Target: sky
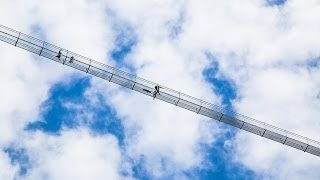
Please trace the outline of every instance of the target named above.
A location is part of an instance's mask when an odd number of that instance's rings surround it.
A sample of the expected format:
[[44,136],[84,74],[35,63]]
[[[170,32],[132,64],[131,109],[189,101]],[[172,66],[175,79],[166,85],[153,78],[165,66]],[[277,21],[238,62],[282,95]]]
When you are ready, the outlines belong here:
[[[7,26],[85,56],[193,96],[259,120],[319,141],[320,118],[320,38],[320,0],[224,0],[201,0],[197,1],[183,0],[139,0],[135,1],[121,0],[75,0],[65,1],[29,0],[0,0],[0,24]],[[18,180],[41,179],[55,180],[64,179],[239,179],[320,179],[320,161],[319,157],[285,146],[163,102],[140,94],[14,47],[0,41],[1,62],[0,69],[0,165],[0,179]]]

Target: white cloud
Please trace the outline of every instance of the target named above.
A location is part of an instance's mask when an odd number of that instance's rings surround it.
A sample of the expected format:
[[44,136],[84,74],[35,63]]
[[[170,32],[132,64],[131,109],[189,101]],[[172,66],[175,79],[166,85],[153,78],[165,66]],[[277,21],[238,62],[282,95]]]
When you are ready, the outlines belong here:
[[[132,158],[137,161],[143,156],[147,172],[156,178],[163,178],[169,175],[175,175],[180,178],[183,177],[183,172],[190,170],[196,167],[202,167],[205,160],[205,155],[199,144],[211,144],[216,140],[216,136],[221,130],[215,126],[212,122],[198,115],[165,103],[158,100],[153,101],[151,97],[146,97],[138,93],[112,87],[106,95],[106,100],[110,101],[117,111],[118,116],[122,118],[126,130],[127,154]],[[131,5],[124,1],[118,1],[109,6],[114,8],[117,16],[122,20],[134,28],[134,32],[137,36],[138,42],[126,59],[126,62],[133,66],[140,77],[144,77],[161,84],[187,93],[205,99],[210,102],[219,103],[220,99],[212,93],[211,86],[205,82],[202,72],[210,63],[205,57],[203,53],[197,53],[185,51],[175,40],[169,38],[170,34],[169,23],[180,18],[180,13],[183,8],[181,2],[140,1]],[[105,85],[99,83],[93,87],[92,91],[97,91],[98,86],[101,92],[105,92]]]
[[[1,115],[1,132],[4,132],[1,137],[0,144],[5,143],[21,132],[25,124],[35,119],[39,111],[38,107],[47,97],[47,93],[52,84],[58,81],[68,81],[70,78],[70,72],[72,72],[69,68],[60,66],[57,64],[30,54],[30,53],[11,47],[7,44],[1,43],[2,52],[1,79],[1,84],[6,85],[0,91],[2,99],[0,117]],[[56,42],[58,38],[62,41],[80,42],[79,37],[84,34],[90,34],[77,30],[69,31],[65,30],[66,34],[59,34],[59,31],[49,30],[54,28],[47,25],[56,21],[66,22],[65,20],[72,22],[68,17],[57,17],[49,14],[49,9],[54,9],[54,4],[48,3],[37,3],[35,0],[27,3],[21,2],[8,2],[1,6],[1,17],[6,17],[11,16],[10,21],[6,18],[2,18],[4,24],[27,33],[32,31],[31,26],[38,23],[51,42]],[[84,19],[79,16],[78,25],[86,26],[90,22],[96,24],[95,28],[91,28],[92,37],[98,34],[94,40],[101,38],[101,31],[98,30],[98,27],[104,27],[103,22],[97,20],[93,17],[88,19]],[[80,43],[74,43],[74,49],[80,48],[79,44],[83,44],[81,48],[101,55],[105,51],[100,48],[101,53],[97,53],[97,42],[89,42],[85,39]],[[90,9],[88,5],[87,9],[71,10],[75,16],[83,14],[85,10],[89,11],[97,7]],[[59,26],[61,31],[65,28],[70,28],[72,24],[69,26]],[[45,17],[52,17],[51,21],[48,19],[41,19]],[[70,9],[72,4],[66,4]],[[58,15],[61,11],[56,9]],[[78,4],[84,6],[80,1]],[[94,29],[100,32],[95,33]]]
[[[160,101],[145,96],[138,93],[116,88],[110,89],[106,96],[107,101],[110,101],[117,111],[118,116],[123,120],[126,132],[127,152],[130,157],[138,161],[140,157],[144,157],[146,170],[153,176],[159,178],[171,175],[176,175],[196,167],[201,167],[205,157],[199,143],[210,144],[214,142],[216,138],[215,135],[222,131],[214,126],[211,121],[204,118],[198,115]],[[138,74],[145,74],[153,79],[165,82],[168,86],[179,87],[199,96],[205,97],[209,100],[217,102],[217,98],[212,95],[209,86],[205,84],[200,73],[202,68],[196,61],[187,62],[196,65],[188,67],[180,56],[169,49],[164,45],[160,48],[149,48],[150,46],[141,43],[141,54],[138,50],[133,56],[149,59],[154,58],[154,61],[149,61],[147,66],[137,70]],[[92,91],[97,91],[98,86],[101,92],[105,92],[105,84],[103,82],[93,87]],[[203,87],[201,89],[194,87]],[[138,60],[141,58],[133,58]],[[198,73],[190,73],[193,71]]]
[[[213,1],[190,2],[187,10],[188,16],[184,31],[180,37],[181,43],[187,49],[195,51],[209,50],[219,61],[221,73],[234,81],[236,85],[238,98],[234,102],[236,109],[240,112],[258,119],[313,138],[318,138],[319,122],[318,118],[319,100],[317,96],[319,92],[319,67],[310,68],[310,63],[319,57],[320,47],[318,38],[320,25],[318,21],[320,14],[318,1],[288,0],[284,6],[265,6],[265,1],[259,0],[251,1]],[[304,178],[319,179],[319,172],[315,169],[319,166],[318,157],[269,141],[248,133],[241,132],[236,137],[235,159],[267,178],[282,179],[299,179]]]
[[[37,168],[27,177],[42,179],[43,171],[54,179],[64,175],[68,175],[72,176],[78,170],[84,173],[87,172],[88,178],[83,173],[83,178],[92,179],[96,173],[97,177],[105,178],[103,177],[115,178],[119,177],[117,169],[117,162],[120,158],[120,153],[115,140],[111,137],[94,137],[90,136],[84,131],[72,133],[61,137],[71,138],[69,143],[69,141],[39,134],[34,135],[32,139],[24,139],[25,136],[29,136],[28,132],[24,131],[25,126],[30,122],[36,120],[40,112],[39,107],[43,101],[47,98],[48,91],[52,85],[58,82],[70,82],[72,70],[71,69],[37,56],[32,55],[28,52],[15,48],[5,43],[1,43],[1,52],[2,62],[0,68],[0,82],[3,86],[0,90],[0,96],[1,100],[0,109],[0,145],[1,153],[0,160],[1,164],[0,179],[12,179],[13,175],[18,177],[17,167],[10,164],[8,154],[3,153],[3,149],[13,144],[20,143],[34,156],[30,156],[39,162],[42,157],[46,164],[46,169]],[[73,3],[63,1],[47,2],[39,1],[10,1],[2,2],[0,8],[1,22],[5,25],[32,35],[34,25],[40,27],[49,42],[56,44],[62,45],[66,48],[94,58],[106,58],[112,41],[109,25],[105,22],[104,7],[100,2],[92,3],[85,1],[77,1]],[[69,173],[63,173],[62,165],[68,163],[54,152],[59,151],[66,153],[64,157],[74,166],[78,165],[77,169],[69,169]],[[73,150],[72,148],[80,145],[90,145],[97,151],[93,151],[86,146],[85,152]],[[86,153],[79,161],[73,160],[80,154],[72,154],[71,148],[73,152]],[[91,161],[91,159],[96,167],[92,169],[85,165]],[[45,156],[49,154],[53,156],[55,155],[57,159],[51,159]],[[28,146],[33,143],[36,144],[38,148]],[[67,147],[61,146],[59,143],[65,142]],[[78,142],[76,137],[80,138],[84,141]],[[106,143],[101,139],[106,138]],[[108,153],[109,158],[103,153]],[[57,145],[57,149],[52,148]],[[81,164],[82,159],[85,164]]]
[[[39,110],[38,108],[41,102],[46,98],[48,90],[50,87],[49,85],[53,83],[58,79],[60,75],[53,72],[59,68],[57,66],[47,70],[44,68],[48,68],[49,64],[46,64],[33,60],[31,55],[27,53],[9,46],[1,43],[3,62],[0,68],[1,70],[1,76],[0,81],[4,86],[0,90],[2,102],[0,106],[1,108],[0,114],[1,122],[0,128],[2,133],[0,140],[0,145],[7,143],[15,137],[19,135],[21,131],[28,122],[35,120],[38,114]],[[43,73],[48,73],[48,76],[44,76]],[[63,71],[61,75],[65,74]]]
[[46,33],[48,41],[84,56],[103,62],[108,62],[106,58],[107,53],[113,46],[113,36],[110,25],[111,23],[106,13],[107,5],[104,1],[87,1],[83,0],[79,1],[75,0],[73,1],[47,1],[43,4],[42,1],[35,1],[33,8],[35,9],[32,13],[32,18],[34,18],[35,23],[41,26]]
[[[320,122],[318,118],[320,114],[318,110],[320,107],[319,99],[316,98],[318,92],[319,82],[316,77],[319,77],[320,72],[319,70],[311,72],[302,68],[296,71],[272,68],[273,69],[255,73],[255,77],[250,79],[241,90],[243,98],[236,103],[239,110],[248,113],[258,118],[300,134],[313,138],[317,138]],[[254,137],[246,133],[240,133],[236,140],[237,145],[236,149],[239,153],[238,160],[242,161],[252,169],[267,175],[270,175],[278,179],[300,179],[304,177],[308,177],[308,179],[318,179],[320,175],[316,167],[319,167],[319,157],[288,147],[282,145],[274,142],[270,142],[259,137]]]
[[82,129],[78,130],[73,130],[63,131],[60,136],[54,136],[48,135],[38,132],[34,134],[30,134],[22,146],[27,148],[32,166],[25,178],[26,179],[122,179],[120,175],[122,163],[121,155],[116,138],[110,135],[96,136],[89,134],[88,130]]
[[16,172],[18,171],[18,167],[14,166],[12,166],[9,159],[4,153],[0,151],[0,179],[13,179]]

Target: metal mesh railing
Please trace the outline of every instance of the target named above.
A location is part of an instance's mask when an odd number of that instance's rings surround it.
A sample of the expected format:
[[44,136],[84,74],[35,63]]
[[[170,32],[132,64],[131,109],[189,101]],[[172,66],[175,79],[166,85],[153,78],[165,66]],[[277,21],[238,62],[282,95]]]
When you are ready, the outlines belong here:
[[[101,78],[120,85],[149,96],[155,98],[208,117],[225,123],[252,133],[295,148],[312,154],[320,157],[320,142],[307,138],[254,119],[245,116],[201,100],[144,79],[88,58],[40,40],[4,26],[0,25],[0,40],[47,58],[57,62],[74,68],[84,72]],[[156,91],[154,86],[159,86],[160,90],[158,94]]]

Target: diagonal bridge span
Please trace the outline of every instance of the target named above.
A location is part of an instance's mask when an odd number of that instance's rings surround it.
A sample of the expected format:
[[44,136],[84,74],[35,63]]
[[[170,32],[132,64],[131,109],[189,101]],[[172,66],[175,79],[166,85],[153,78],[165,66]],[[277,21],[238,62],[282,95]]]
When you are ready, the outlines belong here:
[[[299,135],[288,131],[254,119],[218,106],[171,89],[158,84],[136,76],[99,62],[46,42],[20,32],[4,26],[0,24],[0,40],[12,45],[23,49],[62,64],[95,76],[149,96],[202,115],[252,133],[257,135],[283,144],[320,157],[320,142]],[[157,86],[159,90],[157,92]]]

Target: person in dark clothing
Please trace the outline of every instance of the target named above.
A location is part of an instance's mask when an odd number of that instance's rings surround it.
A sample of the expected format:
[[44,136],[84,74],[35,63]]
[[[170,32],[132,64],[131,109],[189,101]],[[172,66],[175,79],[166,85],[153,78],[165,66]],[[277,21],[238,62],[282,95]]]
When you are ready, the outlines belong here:
[[71,56],[69,62],[69,63],[73,63],[74,58],[75,57]]
[[156,85],[158,86],[155,86],[155,88],[156,92],[160,95],[159,89],[160,91],[160,86]]
[[56,57],[60,60],[62,54],[60,49]]
[[156,95],[159,94],[160,96],[160,86],[156,85],[155,88],[155,90],[153,94],[153,99],[155,99]]

